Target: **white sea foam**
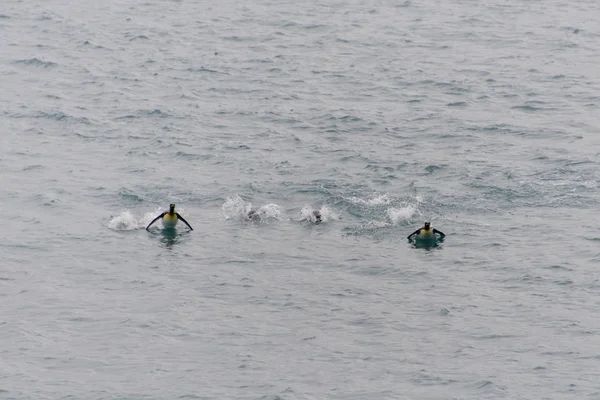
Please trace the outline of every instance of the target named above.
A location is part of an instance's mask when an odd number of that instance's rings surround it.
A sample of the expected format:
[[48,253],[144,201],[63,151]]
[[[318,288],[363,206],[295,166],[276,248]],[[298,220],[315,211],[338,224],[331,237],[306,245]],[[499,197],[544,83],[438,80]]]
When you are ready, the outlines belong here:
[[322,206],[316,209],[309,205],[305,205],[301,210],[297,219],[299,221],[303,221],[318,222],[314,214],[314,211],[319,211],[321,218],[321,222],[326,222],[332,220],[339,219],[339,216],[335,213],[327,206]]
[[121,231],[136,230],[144,227],[157,215],[155,214],[148,213],[143,217],[139,217],[132,214],[128,209],[115,216],[110,219],[107,226],[111,229]]
[[222,206],[222,211],[226,220],[237,218],[248,220],[248,214],[250,211],[254,211],[252,220],[257,220],[264,221],[271,219],[283,220],[284,219],[282,211],[280,206],[276,204],[267,204],[258,208],[253,208],[252,203],[244,201],[238,194],[227,198],[225,202]]
[[226,220],[234,218],[238,218],[242,216],[247,216],[247,214],[251,209],[251,202],[245,202],[238,194],[227,198],[221,208],[224,216]]
[[387,194],[383,194],[377,196],[368,198],[352,197],[348,199],[351,203],[369,206],[374,206],[390,204],[392,200]]
[[388,217],[394,225],[402,221],[408,220],[414,216],[417,212],[417,207],[411,204],[398,208],[389,208],[387,211]]

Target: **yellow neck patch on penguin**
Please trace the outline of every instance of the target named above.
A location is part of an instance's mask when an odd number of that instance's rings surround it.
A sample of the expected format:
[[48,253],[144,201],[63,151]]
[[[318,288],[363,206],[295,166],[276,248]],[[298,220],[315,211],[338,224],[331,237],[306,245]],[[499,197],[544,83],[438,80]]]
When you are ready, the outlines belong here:
[[418,236],[420,238],[429,238],[433,236],[433,231],[430,227],[429,229],[422,228],[419,233]]

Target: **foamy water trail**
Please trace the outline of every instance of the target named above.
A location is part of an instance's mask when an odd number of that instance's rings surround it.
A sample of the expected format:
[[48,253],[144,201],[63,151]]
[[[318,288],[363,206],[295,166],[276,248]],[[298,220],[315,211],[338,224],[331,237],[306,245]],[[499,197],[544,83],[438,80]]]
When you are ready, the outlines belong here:
[[119,231],[125,231],[141,229],[146,227],[149,222],[162,212],[160,211],[150,212],[146,213],[141,217],[136,216],[128,210],[122,212],[118,215],[112,217],[108,223],[107,226],[111,229]]

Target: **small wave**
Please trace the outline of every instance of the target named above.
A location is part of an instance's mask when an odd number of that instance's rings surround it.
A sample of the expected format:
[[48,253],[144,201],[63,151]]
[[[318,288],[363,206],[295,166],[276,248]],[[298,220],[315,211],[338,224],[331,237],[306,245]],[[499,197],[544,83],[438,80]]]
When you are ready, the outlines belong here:
[[55,113],[38,111],[33,114],[27,114],[15,113],[10,115],[15,118],[23,118],[48,119],[56,121],[75,122],[77,123],[90,124],[90,122],[87,118],[83,117],[76,117],[66,114],[62,112],[56,112]]
[[187,70],[188,72],[203,73],[219,74],[230,75],[229,73],[211,69],[204,67],[201,67],[197,68],[188,68]]
[[461,102],[456,102],[448,103],[447,106],[450,107],[466,107],[468,104],[466,102],[460,101]]
[[57,205],[61,202],[60,197],[60,195],[55,193],[44,193],[42,194],[38,194],[34,196],[34,199],[45,206],[53,206]]
[[233,36],[228,36],[222,37],[223,40],[227,40],[231,41],[240,42],[246,40],[246,39],[235,35]]
[[434,171],[440,170],[444,167],[443,166],[435,165],[430,165],[425,168],[425,171],[430,174],[436,172]]
[[46,168],[44,166],[39,164],[34,164],[36,165],[31,165],[27,166],[22,169],[24,171],[37,170]]
[[144,115],[154,116],[165,117],[169,116],[168,114],[159,109],[153,109],[155,110],[148,111],[148,110],[143,112]]
[[58,64],[51,62],[44,61],[37,58],[33,58],[31,59],[19,60],[15,61],[15,64],[21,64],[34,66],[38,67],[49,68],[57,66]]
[[144,200],[143,198],[129,190],[123,187],[119,193],[119,196],[123,199],[135,202],[143,202]]
[[573,284],[573,281],[569,279],[564,280],[556,281],[554,283],[558,285],[564,286],[565,285],[569,285]]
[[550,111],[554,109],[555,108],[549,107],[538,107],[526,104],[525,105],[517,106],[512,107],[512,109],[527,112]]
[[491,386],[493,386],[493,384],[492,382],[488,380],[483,380],[485,381],[481,381],[476,384],[476,387],[479,389]]
[[128,114],[129,115],[125,115],[118,117],[116,117],[115,120],[124,120],[136,118],[134,115]]
[[546,266],[541,268],[553,270],[560,270],[573,271],[573,269],[565,266],[559,265],[552,265],[550,266]]
[[175,158],[178,158],[192,160],[207,160],[212,158],[212,155],[208,154],[201,155],[201,154],[188,153],[181,151],[177,151],[175,154]]
[[346,123],[363,122],[363,119],[355,115],[352,115],[346,112],[348,110],[339,109],[341,110],[334,111],[334,113],[328,113],[312,118],[315,120],[327,122],[342,122]]
[[54,120],[59,121],[63,121],[69,119],[70,117],[62,112],[52,113],[41,112],[34,118],[45,118]]
[[131,114],[127,114],[119,116],[114,118],[116,120],[126,120],[138,118],[149,117],[147,116],[154,117],[165,118],[171,116],[167,113],[166,113],[159,109],[156,109],[152,110],[138,110],[135,115]]
[[81,118],[71,116],[61,112],[53,113],[48,113],[42,112],[39,116],[38,118],[43,118],[52,119],[58,121],[71,121],[80,122],[85,124],[89,124],[89,120],[85,117]]

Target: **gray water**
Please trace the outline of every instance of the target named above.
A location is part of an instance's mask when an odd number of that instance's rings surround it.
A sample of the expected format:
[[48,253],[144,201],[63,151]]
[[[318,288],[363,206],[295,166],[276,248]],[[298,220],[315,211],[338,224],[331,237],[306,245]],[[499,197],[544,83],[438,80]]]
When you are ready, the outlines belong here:
[[[600,11],[595,1],[464,0],[296,2],[287,0],[246,2],[28,1],[5,0],[0,11],[0,202],[6,215],[0,237],[0,398],[21,399],[600,399],[599,232],[596,222],[599,203]],[[437,248],[416,248],[405,238],[426,220],[448,236]],[[195,230],[179,225],[175,233],[145,226],[172,202]],[[259,210],[261,219],[252,222],[243,217],[250,208]],[[324,222],[315,225],[311,210],[322,210]]]

